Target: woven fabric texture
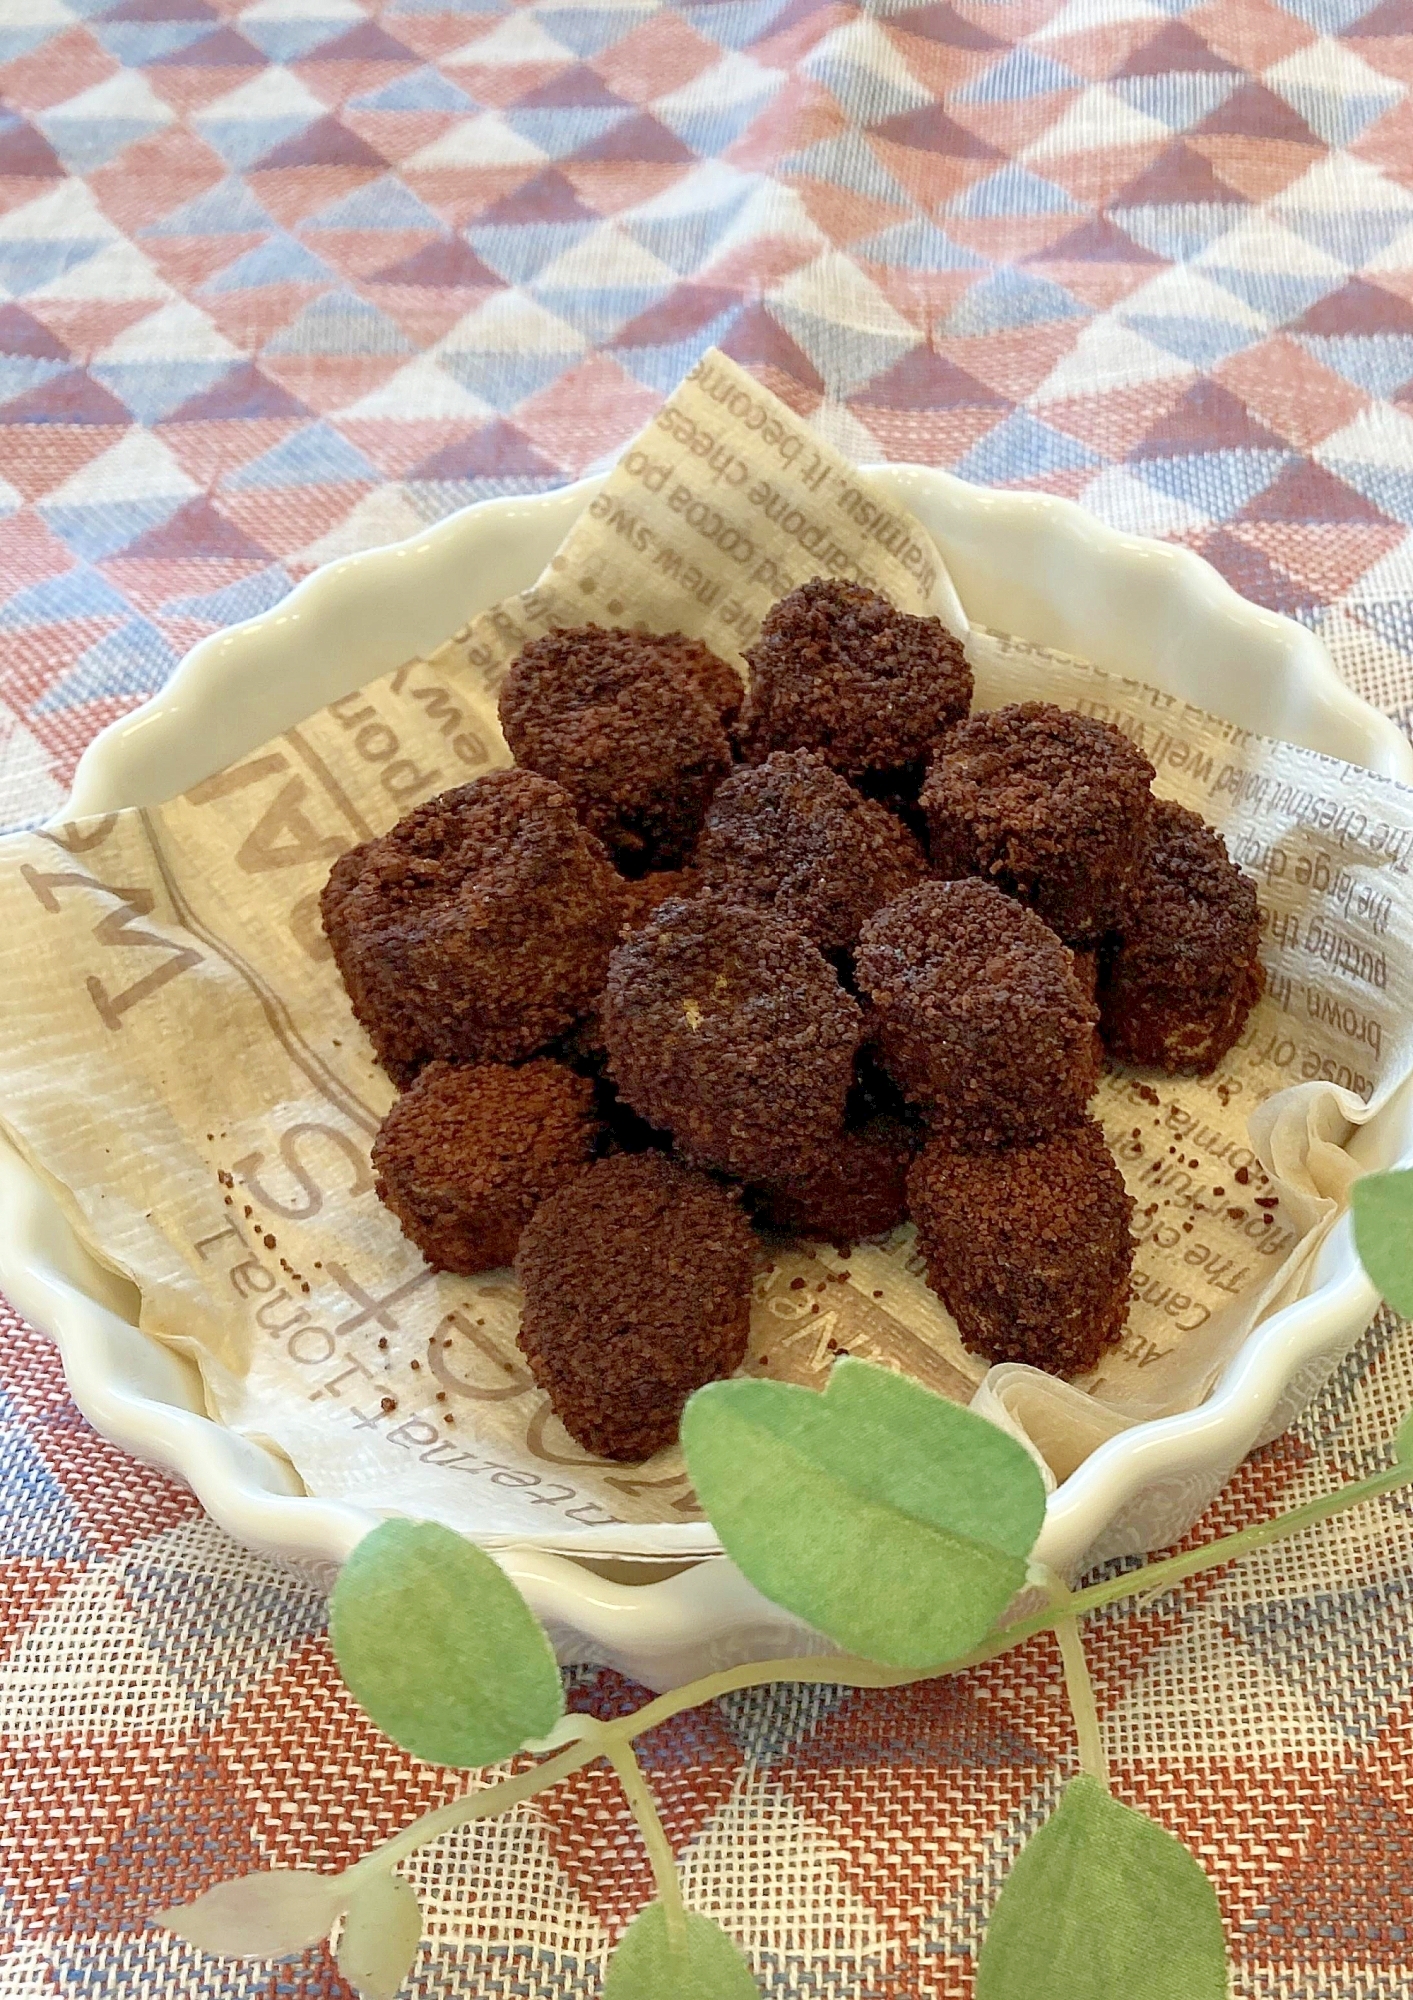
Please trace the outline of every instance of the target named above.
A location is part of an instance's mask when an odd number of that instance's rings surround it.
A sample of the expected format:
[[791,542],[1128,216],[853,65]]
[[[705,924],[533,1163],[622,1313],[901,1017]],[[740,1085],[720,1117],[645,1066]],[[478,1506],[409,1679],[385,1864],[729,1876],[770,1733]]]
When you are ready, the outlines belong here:
[[[978,481],[1070,494],[1116,525],[1196,547],[1246,594],[1319,630],[1352,685],[1407,723],[1413,700],[1413,14],[1395,0],[943,0],[864,7],[813,0],[393,0],[0,0],[0,820],[19,825],[51,811],[94,731],[158,687],[195,639],[275,602],[303,572],[493,493],[543,490],[607,461],[709,342],[725,347],[857,459],[923,459]],[[212,1963],[146,1927],[150,1910],[260,1865],[335,1866],[457,1788],[379,1741],[339,1689],[310,1583],[229,1543],[178,1487],[97,1439],[70,1404],[50,1345],[9,1315],[0,1339],[0,2000],[87,1995],[123,2000],[331,2000],[349,1993],[322,1950],[277,1970]],[[1413,1991],[1413,1508],[1394,1498],[1145,1607],[1092,1620],[1091,1651],[1118,1792],[1191,1842],[1219,1887],[1241,2000],[1394,2000]],[[977,1941],[1007,1865],[1075,1762],[1053,1644],[1043,1639],[965,1679],[886,1695],[780,1688],[685,1716],[642,1746],[692,1901],[739,1937],[777,2000],[966,2000]],[[651,1890],[647,1862],[613,1781],[591,1770],[529,1809],[427,1852],[411,1871],[429,1920],[411,1994],[589,2000],[611,1941]],[[1262,1516],[1376,1465],[1413,1391],[1413,1339],[1382,1318],[1294,1432],[1244,1466],[1195,1539]],[[617,1713],[640,1692],[601,1671],[570,1676],[576,1704]]]

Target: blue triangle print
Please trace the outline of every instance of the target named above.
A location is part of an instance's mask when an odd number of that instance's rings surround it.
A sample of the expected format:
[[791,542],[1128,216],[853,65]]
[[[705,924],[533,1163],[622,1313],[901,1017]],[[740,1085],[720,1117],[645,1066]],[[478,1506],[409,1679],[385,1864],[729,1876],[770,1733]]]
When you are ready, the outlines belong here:
[[126,68],[139,69],[176,53],[209,35],[213,24],[209,17],[183,20],[149,21],[128,20],[96,21],[88,31]]
[[193,122],[200,135],[230,167],[239,172],[251,167],[267,153],[306,130],[315,122],[316,113],[307,115],[261,119],[228,120],[195,118]]
[[1295,338],[1324,365],[1372,395],[1386,398],[1413,377],[1413,337],[1390,334],[1327,336],[1298,333]]
[[771,101],[779,85],[773,83],[758,94],[723,105],[686,109],[659,107],[655,114],[663,125],[695,153],[705,159],[722,153],[739,139]]
[[560,377],[577,358],[578,354],[469,351],[437,354],[437,364],[452,379],[504,415]]
[[1015,161],[1008,164],[974,184],[950,203],[947,212],[971,219],[1055,213],[1081,213],[1079,205],[1055,183],[1041,178]]
[[984,268],[984,260],[970,251],[954,243],[934,224],[919,216],[909,221],[895,224],[851,246],[852,253],[859,258],[922,272]]
[[511,284],[525,285],[533,281],[539,273],[601,225],[595,221],[538,224],[531,223],[471,227],[465,232],[468,241],[483,261]]
[[891,205],[911,209],[915,207],[912,198],[873,151],[860,132],[848,131],[821,141],[783,160],[778,171],[783,175],[806,176]]
[[1181,203],[1145,205],[1112,210],[1113,220],[1142,247],[1173,263],[1190,261],[1243,220],[1249,212],[1247,205],[1234,203]]
[[1322,460],[1326,468],[1372,502],[1391,518],[1413,528],[1413,471],[1396,467],[1330,458]]
[[805,73],[829,90],[841,108],[856,126],[868,126],[880,123],[886,118],[909,111],[926,101],[924,93],[914,85],[906,85],[879,74],[876,70],[834,54],[827,46],[804,64]]
[[1238,326],[1232,322],[1210,317],[1132,314],[1122,316],[1122,322],[1142,334],[1164,350],[1205,370],[1227,357],[1248,347],[1265,338],[1264,330]]
[[57,577],[49,577],[15,594],[0,610],[0,629],[18,630],[73,619],[131,615],[129,604],[98,571],[81,562]]
[[946,323],[946,333],[957,336],[977,335],[1045,322],[1089,316],[1065,290],[1053,281],[1008,267],[1002,267],[970,288],[958,303]]
[[396,176],[389,174],[361,186],[301,221],[300,228],[309,231],[332,230],[422,230],[443,233],[444,225],[440,217],[417,198]]
[[532,294],[539,303],[577,331],[591,344],[603,342],[666,294],[671,287],[663,285],[651,287],[629,287],[595,290],[577,288],[564,290],[532,288]]
[[1280,220],[1310,243],[1343,263],[1350,269],[1357,270],[1378,254],[1409,226],[1410,214],[1405,206],[1391,207],[1385,209],[1345,210],[1277,210]]
[[978,442],[961,462],[951,468],[958,476],[985,485],[1007,485],[1016,481],[1040,478],[1053,473],[1100,466],[1103,461],[1079,441],[1049,428],[1023,410],[1017,410]]
[[718,239],[727,231],[749,198],[749,190],[743,190],[738,196],[717,209],[689,211],[668,216],[620,217],[620,224],[634,240],[678,274],[686,276],[703,267]]
[[219,628],[253,617],[275,605],[292,588],[293,580],[281,565],[274,563],[270,567],[213,592],[180,597],[169,600],[160,607],[162,616],[174,619],[196,619]]
[[1390,80],[1387,92],[1378,94],[1356,94],[1292,84],[1283,86],[1281,92],[1315,132],[1329,145],[1335,147],[1347,146],[1399,99],[1401,89]]
[[582,106],[530,108],[512,106],[502,113],[504,120],[517,135],[529,141],[549,158],[558,159],[568,157],[634,115],[629,107]]
[[643,22],[644,15],[637,9],[537,9],[534,17],[539,26],[556,41],[572,51],[582,60],[588,60],[620,40]]
[[177,665],[177,655],[158,628],[142,617],[131,617],[125,625],[103,637],[85,651],[63,677],[48,690],[32,711],[37,714],[53,714],[93,699],[118,695],[141,698],[157,691]]
[[434,66],[427,66],[396,78],[376,89],[353,96],[349,101],[349,108],[379,111],[441,111],[470,114],[479,108],[476,102]]
[[152,119],[65,117],[57,113],[36,120],[69,173],[81,176],[107,164],[135,142],[161,129],[163,121]]
[[695,364],[705,348],[717,345],[739,315],[734,308],[702,326],[681,341],[667,345],[613,346],[613,357],[634,379],[663,396],[670,394]]
[[1316,301],[1339,288],[1343,277],[1338,273],[1327,276],[1311,276],[1247,269],[1211,264],[1204,259],[1199,268],[1204,276],[1276,324],[1299,318]]
[[989,103],[1018,101],[1063,90],[1084,88],[1086,81],[1042,51],[1023,45],[1012,50],[997,63],[957,94],[957,103]]
[[1130,469],[1152,487],[1197,509],[1215,521],[1229,520],[1267,488],[1291,459],[1289,453],[1239,448],[1165,458],[1144,459],[1130,462]]
[[232,359],[91,363],[90,373],[120,399],[142,424],[156,423],[190,399],[205,392],[240,363]]
[[288,283],[337,283],[337,273],[298,240],[282,232],[275,232],[211,277],[201,289],[210,294]]
[[276,228],[273,220],[242,179],[236,176],[230,176],[143,229],[140,233],[143,237],[177,237],[259,233]]
[[379,483],[381,475],[353,445],[328,423],[318,422],[290,435],[228,477],[225,484],[233,490],[267,487],[272,488],[347,482]]

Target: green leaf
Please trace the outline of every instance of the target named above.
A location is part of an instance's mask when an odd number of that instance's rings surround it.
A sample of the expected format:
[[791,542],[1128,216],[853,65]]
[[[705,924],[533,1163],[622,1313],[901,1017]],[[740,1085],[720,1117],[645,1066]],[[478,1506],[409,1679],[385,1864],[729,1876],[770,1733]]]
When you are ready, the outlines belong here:
[[628,1927],[612,1956],[602,1990],[602,2000],[733,2000],[760,2000],[760,1987],[735,1943],[710,1919],[689,1910],[686,1914],[686,1950],[674,1952],[669,1942],[665,1909],[659,1901],[646,1906]]
[[1046,1492],[1029,1453],[998,1427],[884,1369],[846,1359],[835,1366],[824,1394],[773,1381],[736,1379],[707,1385],[688,1401],[681,1426],[682,1445],[697,1494],[726,1550],[759,1591],[851,1650],[891,1666],[926,1669],[955,1657],[982,1638],[1026,1580],[1026,1559],[1044,1520]]
[[1227,1955],[1216,1896],[1201,1867],[1180,1842],[1144,1816],[1116,1802],[1096,1779],[1083,1775],[1069,1784],[1054,1815],[1023,1849],[1000,1893],[977,1965],[975,2000],[1227,2000]]
[[362,2000],[395,2000],[415,1961],[423,1930],[423,1916],[416,1896],[405,1880],[394,1874],[377,1874],[361,1883],[348,1911],[337,1954],[338,1969]]
[[377,1527],[357,1545],[340,1574],[330,1604],[330,1633],[337,1664],[350,1691],[376,1725],[417,1758],[458,1767],[475,1767],[496,1761],[550,1730],[563,1712],[562,1688],[555,1657],[545,1633],[519,1593],[491,1557],[445,1527],[394,1519]]
[[1413,1316],[1413,1168],[1366,1175],[1353,1182],[1351,1193],[1356,1249],[1366,1271],[1387,1302],[1403,1316]]
[[154,1922],[204,1952],[226,1957],[275,1958],[296,1954],[326,1937],[349,1897],[341,1878],[308,1871],[279,1870],[253,1874],[220,1884],[187,1905],[170,1907],[156,1914]]

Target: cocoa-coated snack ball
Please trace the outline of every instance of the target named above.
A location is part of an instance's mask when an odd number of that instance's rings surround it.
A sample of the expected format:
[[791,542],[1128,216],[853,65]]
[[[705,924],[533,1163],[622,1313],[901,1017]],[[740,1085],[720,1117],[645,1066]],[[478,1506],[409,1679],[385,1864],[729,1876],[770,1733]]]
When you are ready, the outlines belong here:
[[525,1297],[518,1345],[565,1428],[586,1450],[606,1458],[638,1462],[675,1441],[681,1409],[694,1389],[733,1372],[746,1354],[755,1245],[734,1192],[654,1151],[605,1159],[543,1203],[522,1235],[516,1266]]
[[578,823],[567,792],[530,772],[500,769],[414,807],[388,832],[339,857],[320,900],[323,924],[354,1010],[393,1081],[404,1085],[429,1058],[460,1062],[515,1061],[535,1053],[570,1026],[600,989],[625,915],[622,885],[598,841]]
[[774,750],[813,749],[846,778],[863,780],[920,769],[950,726],[968,713],[973,679],[961,643],[938,618],[900,613],[886,598],[861,584],[816,577],[789,593],[767,612],[757,642],[746,652],[750,675],[739,731],[745,761],[759,764]]
[[501,726],[516,762],[565,786],[583,823],[604,842],[617,866],[631,874],[680,865],[694,846],[710,797],[732,764],[731,746],[719,710],[720,690],[704,691],[702,674],[681,661],[676,648],[626,630],[593,626],[550,630],[527,645],[510,667],[498,698]]
[[890,1074],[934,1129],[959,1147],[993,1147],[1036,1138],[1080,1120],[1098,1082],[1100,1059],[1096,1009],[1077,981],[1070,952],[1035,915],[985,882],[924,882],[865,922],[855,963],[856,984],[869,1003],[869,1031]]
[[1087,1119],[1034,1143],[985,1154],[960,1153],[938,1138],[920,1154],[909,1175],[909,1201],[929,1284],[951,1312],[966,1347],[993,1363],[1019,1361],[1065,1378],[1090,1371],[1121,1336],[1127,1314],[1134,1247],[1129,1224],[1134,1206],[1097,1122]]
[[1129,740],[1109,724],[1039,701],[976,714],[949,734],[929,769],[920,794],[933,868],[944,879],[980,875],[1028,904],[1071,945],[1097,941],[1116,926],[1137,864],[1151,803],[1152,765]]
[[1101,1032],[1111,1053],[1125,1061],[1178,1073],[1208,1074],[1236,1043],[1266,983],[1258,950],[1262,921],[1254,883],[1231,859],[1220,835],[1193,813],[1167,800],[1154,805],[1142,861],[1124,913],[1121,942],[1107,954],[1100,992]]
[[691,901],[668,900],[614,951],[599,1011],[610,1073],[625,1101],[654,1127],[669,1131],[682,1158],[749,1181],[769,1180],[840,1134],[863,1022],[857,1002],[843,990],[833,969],[806,936],[767,912],[737,907],[702,894]]
[[377,1193],[433,1268],[466,1275],[510,1264],[523,1229],[542,1200],[591,1164],[600,1129],[593,1083],[554,1061],[539,1058],[521,1066],[429,1064],[391,1107],[371,1148]]

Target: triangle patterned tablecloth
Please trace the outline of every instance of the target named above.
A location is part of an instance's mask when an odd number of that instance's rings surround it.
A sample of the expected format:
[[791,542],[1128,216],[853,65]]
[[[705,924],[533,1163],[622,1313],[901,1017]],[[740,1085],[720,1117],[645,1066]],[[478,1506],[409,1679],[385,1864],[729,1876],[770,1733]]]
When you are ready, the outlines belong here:
[[[60,803],[77,754],[100,726],[156,689],[196,638],[270,604],[318,562],[402,534],[484,494],[543,490],[606,461],[710,342],[739,358],[854,457],[923,459],[979,481],[1071,494],[1112,523],[1195,547],[1250,597],[1311,624],[1355,687],[1406,723],[1413,692],[1413,11],[1396,0],[882,0],[535,0],[13,0],[0,6],[0,819],[31,823]],[[215,1965],[145,1927],[145,1913],[247,1867],[340,1862],[453,1788],[377,1740],[339,1690],[309,1583],[227,1542],[181,1489],[96,1439],[70,1404],[50,1345],[9,1315],[0,1325],[0,2000],[347,1995],[325,1952],[279,1969]],[[1413,1991],[1413,1513],[1397,1498],[1091,1631],[1117,1790],[1191,1841],[1219,1886],[1242,2000],[1390,2000]],[[742,1938],[770,1995],[836,2000],[964,2000],[980,1931],[1009,1858],[1052,1803],[1074,1757],[1052,1646],[1042,1640],[964,1681],[883,1696],[777,1689],[683,1718],[644,1747],[692,1901]],[[611,1940],[651,1889],[645,1857],[612,1782],[591,1771],[544,1802],[416,1864],[429,1927],[412,1994],[589,1997]],[[1198,1535],[1269,1513],[1374,1464],[1413,1392],[1413,1339],[1382,1318],[1293,1433],[1243,1468]],[[573,1698],[607,1713],[636,1698],[612,1673],[575,1674]]]

